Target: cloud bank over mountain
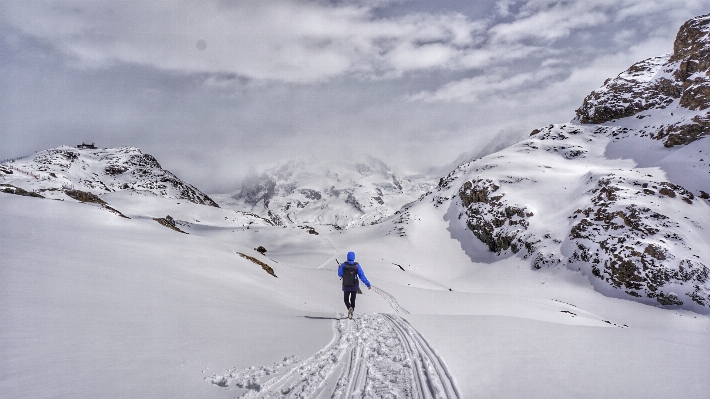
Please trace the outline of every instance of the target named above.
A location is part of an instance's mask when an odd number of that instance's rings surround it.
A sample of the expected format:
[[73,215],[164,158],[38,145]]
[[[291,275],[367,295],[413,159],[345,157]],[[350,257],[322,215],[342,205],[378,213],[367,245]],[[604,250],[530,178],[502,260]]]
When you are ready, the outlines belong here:
[[155,154],[182,177],[211,181],[210,190],[232,190],[221,182],[238,180],[251,166],[301,155],[317,155],[325,158],[368,153],[417,173],[452,161],[463,152],[474,152],[515,128],[524,134],[550,120],[573,119],[578,99],[633,61],[670,51],[677,28],[683,21],[704,11],[701,1],[538,1],[430,2],[410,1],[218,1],[167,3],[80,1],[32,2],[7,1],[0,5],[0,72],[3,144],[0,158],[23,155],[48,147],[91,140],[102,146],[137,145]]

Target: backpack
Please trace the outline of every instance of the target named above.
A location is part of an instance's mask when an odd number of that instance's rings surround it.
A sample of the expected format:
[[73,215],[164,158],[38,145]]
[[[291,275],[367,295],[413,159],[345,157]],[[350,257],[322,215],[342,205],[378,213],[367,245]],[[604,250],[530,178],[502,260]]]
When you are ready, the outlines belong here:
[[343,269],[343,286],[351,287],[356,285],[357,281],[357,277],[359,269],[359,264],[355,263],[351,265],[346,263]]

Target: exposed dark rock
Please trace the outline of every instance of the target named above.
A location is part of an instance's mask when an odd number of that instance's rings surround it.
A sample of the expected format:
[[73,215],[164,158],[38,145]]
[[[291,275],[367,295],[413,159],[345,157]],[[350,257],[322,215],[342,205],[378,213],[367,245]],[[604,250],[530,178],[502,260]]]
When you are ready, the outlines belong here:
[[660,246],[652,244],[650,244],[645,248],[644,253],[647,254],[653,258],[659,260],[665,260],[668,258],[667,251],[660,247]]
[[679,30],[674,43],[673,54],[670,60],[672,62],[698,58],[706,60],[710,58],[710,41],[708,41],[708,36],[710,20],[710,14],[706,14],[692,19],[684,23]]
[[322,197],[321,192],[316,190],[310,189],[302,189],[300,192],[307,198],[311,200],[320,200]]
[[153,168],[158,169],[162,169],[161,165],[158,162],[152,155],[146,154],[137,154],[139,155],[134,155],[130,157],[127,163],[135,167]]
[[345,201],[348,204],[352,206],[359,211],[363,213],[362,206],[358,200],[353,194],[354,193],[348,193],[348,195]]
[[666,57],[655,57],[634,64],[626,71],[614,79],[606,81],[603,87],[594,91],[584,99],[582,106],[576,110],[577,118],[582,124],[598,124],[635,115],[642,111],[654,108],[665,108],[682,95],[680,84],[665,78],[644,83],[640,83],[635,78],[642,74],[649,74],[667,61]]
[[311,234],[315,235],[319,235],[319,234],[313,227],[306,225],[304,226],[298,226],[301,227],[303,229],[308,230],[308,233]]
[[545,254],[539,252],[535,257],[532,262],[532,267],[535,269],[540,269],[543,267],[550,267],[558,265],[562,262],[558,257],[550,254],[545,255]]
[[681,305],[684,303],[674,294],[669,294],[667,295],[663,293],[660,293],[656,298],[659,304],[666,306],[677,305]]
[[128,219],[131,219],[119,211],[112,207],[108,205],[103,205],[103,208],[121,217]]
[[462,204],[466,209],[466,224],[476,237],[488,246],[491,251],[499,254],[504,251],[510,250],[514,253],[518,253],[522,249],[528,249],[529,254],[534,252],[533,243],[527,242],[523,235],[529,224],[528,219],[533,216],[531,212],[526,212],[526,208],[508,204],[503,200],[504,194],[491,195],[499,190],[500,186],[494,184],[492,180],[485,180],[480,179],[465,182],[459,190],[458,194]]
[[54,165],[59,167],[63,170],[67,170],[78,158],[79,154],[71,150],[63,149],[51,149],[36,155],[33,159],[35,163],[47,165]]
[[[646,115],[637,115],[646,110],[665,108],[677,100],[680,107],[693,111],[702,111],[710,108],[710,14],[690,19],[680,28],[675,40],[673,53],[669,56],[654,57],[637,63],[613,79],[608,79],[601,88],[594,91],[585,98],[582,105],[576,112],[578,121],[584,124],[598,124],[636,115],[641,119]],[[684,145],[710,134],[710,122],[706,111],[695,116],[691,120],[660,127],[650,136],[663,141],[666,147]]]
[[570,218],[583,217],[571,227],[569,237],[577,246],[567,261],[571,264],[587,264],[593,276],[618,289],[622,289],[630,296],[653,298],[661,305],[680,305],[684,302],[674,290],[676,286],[696,282],[698,287],[694,292],[684,294],[697,303],[706,303],[708,294],[701,286],[708,282],[710,271],[701,263],[686,259],[677,261],[670,250],[671,246],[685,246],[682,237],[671,231],[680,226],[670,218],[647,207],[627,203],[635,195],[655,195],[647,192],[634,191],[633,186],[658,187],[658,195],[667,197],[671,200],[681,200],[691,203],[694,196],[682,187],[666,182],[630,182],[612,175],[598,178],[596,186],[588,191],[591,206],[583,210],[577,210]]
[[111,175],[118,175],[124,173],[128,170],[128,167],[124,165],[108,165],[104,170],[106,174]]
[[34,192],[30,192],[18,187],[8,184],[0,184],[0,191],[6,193],[18,195],[23,196],[27,196],[41,198],[45,198],[41,194]]
[[665,128],[658,131],[653,137],[660,140],[665,138],[664,146],[669,148],[678,145],[685,145],[697,140],[709,134],[710,134],[710,124],[707,119],[696,116],[692,118],[692,123],[678,123],[670,125]]
[[106,202],[101,199],[96,195],[92,193],[80,190],[70,189],[63,192],[68,196],[78,201],[83,202],[98,203],[96,204],[106,205]]
[[274,269],[267,264],[255,258],[245,254],[238,252],[237,253],[237,254],[244,258],[249,260],[254,263],[262,267],[262,269],[272,276],[277,277],[275,273]]
[[246,203],[253,206],[260,202],[262,202],[267,208],[269,200],[275,195],[276,182],[274,179],[264,174],[261,178],[256,178],[246,179],[242,184],[242,188],[237,198],[244,198]]
[[186,234],[190,234],[186,232],[177,227],[176,224],[175,220],[169,215],[168,215],[164,218],[154,218],[153,220],[166,227],[178,232]]

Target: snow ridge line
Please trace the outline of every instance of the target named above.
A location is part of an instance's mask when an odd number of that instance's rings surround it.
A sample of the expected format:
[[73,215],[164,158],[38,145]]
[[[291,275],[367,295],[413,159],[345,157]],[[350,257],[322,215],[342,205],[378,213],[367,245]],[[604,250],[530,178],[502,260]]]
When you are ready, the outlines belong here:
[[411,313],[398,304],[397,300],[390,294],[383,290],[373,286],[372,289],[378,294],[383,297],[394,310],[398,313],[407,314]]
[[[340,314],[335,326],[334,336],[329,344],[312,357],[292,366],[284,375],[274,377],[262,384],[259,379],[266,376],[253,366],[244,370],[254,370],[254,376],[243,375],[241,380],[249,380],[248,384],[242,383],[239,387],[249,389],[240,398],[314,398],[318,399],[381,398],[388,397],[420,399],[434,399],[461,398],[454,381],[443,361],[434,351],[426,340],[405,320],[395,315],[381,314],[357,314],[352,321]],[[232,381],[228,376],[214,376],[209,380],[220,387],[229,388]]]

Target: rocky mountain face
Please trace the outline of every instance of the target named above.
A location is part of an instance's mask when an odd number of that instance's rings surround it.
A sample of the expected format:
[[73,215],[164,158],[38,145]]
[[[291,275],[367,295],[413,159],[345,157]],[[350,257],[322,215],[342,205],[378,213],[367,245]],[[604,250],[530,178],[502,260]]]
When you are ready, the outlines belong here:
[[138,148],[126,147],[111,149],[84,148],[63,146],[38,152],[32,156],[4,164],[0,169],[0,190],[13,193],[30,192],[40,196],[60,199],[73,198],[70,194],[78,191],[96,195],[125,190],[147,193],[168,198],[183,199],[194,203],[218,207],[217,203],[193,186],[182,181],[172,173],[162,168],[156,159],[151,155],[142,153]]
[[[613,126],[563,124],[546,126],[529,139],[497,153],[461,166],[440,180],[439,186],[419,202],[448,208],[447,215],[456,215],[448,222],[463,225],[472,235],[457,238],[461,240],[478,240],[501,258],[519,256],[530,261],[531,268],[565,267],[587,275],[597,290],[607,295],[627,298],[658,305],[672,305],[707,312],[710,305],[710,271],[707,266],[710,258],[710,198],[704,190],[691,191],[669,180],[663,169],[656,167],[636,167],[630,158],[610,159],[605,153],[610,146],[638,145],[629,129]],[[682,152],[667,150],[658,141],[658,148],[649,154],[649,162],[665,150],[666,158],[656,158],[660,162],[684,154],[697,153],[710,155],[710,145],[700,141],[684,147]],[[699,183],[709,185],[710,163],[696,157],[695,170],[690,171]],[[416,206],[407,210],[416,213]]]
[[673,53],[640,61],[613,79],[608,79],[603,86],[586,97],[582,105],[576,112],[578,122],[585,124],[600,124],[634,116],[639,119],[645,119],[643,131],[653,138],[663,141],[666,147],[687,144],[710,134],[710,114],[707,110],[710,106],[710,14],[689,20],[680,28],[674,44]]
[[[596,289],[607,295],[625,298],[659,306],[675,306],[710,313],[710,152],[708,113],[710,103],[710,14],[690,20],[681,27],[672,54],[641,61],[587,96],[572,123],[547,126],[533,131],[530,138],[501,151],[460,166],[441,179],[438,186],[419,202],[449,208],[450,223],[463,226],[458,231],[470,231],[459,240],[478,240],[501,258],[516,256],[528,259],[532,268],[564,267],[585,274]],[[416,213],[416,206],[407,210]]]
[[234,194],[230,200],[221,202],[222,206],[251,212],[269,219],[276,225],[309,224],[328,224],[343,228],[352,226],[373,224],[386,217],[392,215],[404,205],[415,200],[434,186],[426,181],[401,177],[381,161],[371,156],[360,162],[343,161],[331,162],[324,162],[316,160],[302,160],[290,161],[270,168],[259,175],[249,177],[243,182],[241,190]]

